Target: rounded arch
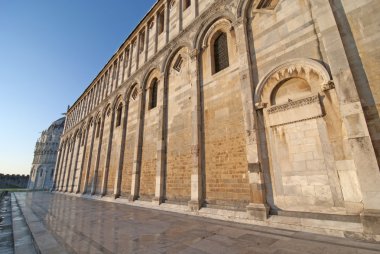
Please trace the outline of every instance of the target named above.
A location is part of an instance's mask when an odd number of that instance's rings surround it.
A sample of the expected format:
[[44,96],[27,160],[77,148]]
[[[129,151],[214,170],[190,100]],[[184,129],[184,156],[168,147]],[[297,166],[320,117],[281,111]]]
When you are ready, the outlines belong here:
[[240,0],[238,4],[237,11],[237,18],[243,18],[243,19],[247,17],[248,10],[250,5],[255,1],[252,0]]
[[[331,81],[330,75],[325,67],[320,63],[315,60],[306,58],[297,58],[295,59],[289,60],[282,63],[267,73],[260,81],[258,85],[255,90],[254,99],[254,103],[257,104],[264,102],[265,103],[269,102],[270,98],[268,97],[279,83],[284,80],[291,78],[302,78],[309,82],[312,78],[316,78],[319,84],[321,89],[323,89],[323,86],[327,84]],[[264,91],[269,89],[271,91],[267,93],[267,98],[263,98]]]
[[142,87],[146,90],[147,89],[148,89],[155,77],[158,81],[160,79],[161,73],[159,67],[153,67],[147,72],[143,79]]
[[165,59],[162,64],[161,71],[165,76],[165,78],[167,74],[171,64],[174,58],[177,54],[179,52],[184,48],[186,48],[190,51],[193,48],[190,42],[182,42],[173,49],[169,50],[169,52],[166,56]]
[[119,104],[123,102],[123,98],[122,94],[119,94],[114,100],[112,103],[112,109],[115,111]]
[[111,112],[112,110],[111,102],[108,102],[106,106],[104,108],[102,112],[102,116],[103,118]]
[[132,92],[133,94],[134,89],[137,89],[138,93],[140,88],[140,87],[138,82],[136,81],[132,82],[131,84],[126,91],[124,95],[124,101],[128,103],[130,99]]
[[231,30],[233,27],[232,25],[235,20],[236,22],[236,19],[232,13],[228,11],[223,11],[225,12],[219,13],[214,15],[200,26],[201,27],[197,34],[197,35],[199,35],[194,38],[193,46],[194,44],[196,49],[201,50],[203,47],[203,43],[210,33],[215,30],[215,26],[216,26],[221,23],[228,22],[230,25]]

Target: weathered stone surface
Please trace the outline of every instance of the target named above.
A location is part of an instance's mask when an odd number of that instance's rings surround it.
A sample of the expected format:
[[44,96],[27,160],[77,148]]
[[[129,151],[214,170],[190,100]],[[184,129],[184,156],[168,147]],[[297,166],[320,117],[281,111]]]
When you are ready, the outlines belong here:
[[[184,1],[158,1],[74,105],[68,110],[65,131],[61,141],[64,146],[61,162],[57,164],[56,190],[72,192],[77,188],[79,192],[95,195],[113,195],[133,201],[144,200],[158,205],[169,204],[187,204],[191,210],[218,209],[229,216],[238,216],[243,210],[255,220],[270,219],[267,213],[280,211],[328,215],[332,214],[358,216],[365,210],[380,211],[379,128],[379,93],[377,83],[380,61],[377,44],[379,20],[375,18],[380,2],[375,0],[353,1],[302,0],[298,1],[193,0],[188,8],[183,7]],[[353,225],[358,234],[378,234],[376,230],[368,229],[370,220],[376,225],[379,220],[363,219],[364,228]],[[340,223],[328,230],[343,230]],[[121,114],[116,110],[119,104],[123,106]],[[320,226],[321,233],[327,231]]]

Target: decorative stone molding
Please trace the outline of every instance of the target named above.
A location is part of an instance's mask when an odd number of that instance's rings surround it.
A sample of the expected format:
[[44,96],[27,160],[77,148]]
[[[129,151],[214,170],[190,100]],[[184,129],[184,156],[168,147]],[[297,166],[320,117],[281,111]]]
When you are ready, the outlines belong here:
[[285,104],[280,105],[276,105],[271,107],[267,110],[268,114],[278,113],[279,112],[286,111],[293,108],[300,107],[314,103],[319,102],[319,97],[318,95],[314,95],[314,96],[309,97],[294,101],[291,101]]
[[278,105],[273,106],[267,109],[269,124],[272,127],[304,121],[321,117],[324,115],[322,109],[320,100],[318,94],[312,96],[289,102],[284,104]]
[[[304,75],[306,79],[310,79],[312,74],[316,74],[320,81],[320,85],[326,84],[331,80],[329,74],[324,66],[318,62],[314,60],[305,58],[297,58],[295,59],[289,60],[282,63],[265,75],[263,79],[259,83],[255,91],[254,102],[258,103],[262,101],[262,95],[264,87],[271,81],[275,81],[277,83],[288,78],[299,77]],[[308,82],[311,80],[307,80]]]
[[210,37],[214,34],[217,29],[222,29],[228,31],[234,30],[233,29],[233,27],[230,21],[226,19],[220,19],[212,24],[207,31],[203,39],[202,45],[202,49],[204,49],[208,47],[209,46],[208,44],[210,40]]
[[326,83],[322,84],[321,89],[323,91],[325,91],[330,90],[335,88],[335,85],[333,81],[331,80]]

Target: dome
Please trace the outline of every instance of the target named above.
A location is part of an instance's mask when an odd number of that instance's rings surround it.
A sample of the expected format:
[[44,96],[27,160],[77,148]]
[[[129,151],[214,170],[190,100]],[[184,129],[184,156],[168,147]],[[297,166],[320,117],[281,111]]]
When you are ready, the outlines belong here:
[[63,117],[53,122],[48,129],[49,130],[60,128],[64,128],[65,118],[66,117]]

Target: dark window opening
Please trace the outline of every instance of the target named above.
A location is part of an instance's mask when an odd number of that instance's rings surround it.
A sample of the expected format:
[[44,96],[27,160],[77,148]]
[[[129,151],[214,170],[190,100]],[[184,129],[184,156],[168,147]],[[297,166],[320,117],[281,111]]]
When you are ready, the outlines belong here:
[[181,68],[183,61],[183,59],[181,55],[180,54],[177,58],[177,59],[174,64],[173,68],[178,72],[182,71],[181,70]]
[[227,41],[227,37],[226,33],[222,33],[215,39],[214,46],[214,63],[215,73],[216,73],[228,67],[229,65],[228,46]]
[[183,10],[185,10],[189,8],[191,4],[191,0],[183,0]]
[[157,105],[157,100],[158,84],[157,79],[155,79],[152,84],[150,90],[150,98],[149,109],[152,109],[156,107]]
[[99,138],[100,132],[100,124],[101,126],[100,119],[97,123],[97,127],[95,128],[97,128],[96,133],[96,138]]
[[116,123],[116,127],[120,126],[121,125],[122,111],[122,104],[119,104],[118,108],[117,108]]
[[134,88],[131,94],[132,99],[135,100],[136,100],[138,95],[138,91],[137,88]]
[[81,146],[83,146],[85,142],[85,136],[86,132],[84,131],[83,130],[82,139]]
[[163,33],[164,29],[165,19],[165,14],[163,9],[159,14],[158,19],[158,34],[159,34]]
[[261,0],[257,6],[257,9],[274,9],[278,3],[278,0]]
[[140,35],[140,40],[139,44],[140,42],[139,49],[139,53],[142,53],[144,51],[145,47],[145,32],[142,32]]

